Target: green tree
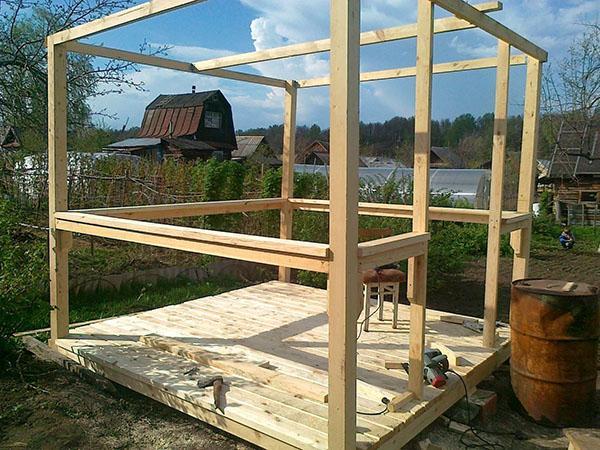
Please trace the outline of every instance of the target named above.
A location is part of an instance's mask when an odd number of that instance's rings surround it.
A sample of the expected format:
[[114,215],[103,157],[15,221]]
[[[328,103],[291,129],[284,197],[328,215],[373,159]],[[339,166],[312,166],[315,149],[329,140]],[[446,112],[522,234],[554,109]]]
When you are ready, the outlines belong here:
[[[47,35],[90,21],[131,5],[131,0],[5,0],[1,2],[0,23],[0,124],[19,127],[26,143],[36,146],[35,150],[45,150],[47,122],[47,62],[45,40]],[[70,53],[68,57],[68,116],[70,132],[91,126],[93,114],[108,115],[107,111],[92,111],[89,105],[89,98],[120,92],[126,87],[143,88],[142,84],[134,81],[130,74],[136,69],[132,63],[110,60],[99,65],[92,57]],[[150,48],[143,43],[139,51],[150,52]]]
[[474,132],[477,128],[476,120],[472,115],[467,113],[459,116],[454,119],[450,128],[447,133],[446,138],[446,142],[448,146],[452,147],[456,147],[462,138]]
[[558,136],[558,130],[563,123],[572,131],[578,133],[582,139],[586,137],[588,142],[582,142],[582,148],[585,156],[590,157],[586,153],[593,145],[595,134],[584,131],[592,127],[597,127],[600,108],[600,25],[597,20],[595,23],[585,25],[585,31],[579,38],[575,39],[569,48],[567,56],[555,67],[550,66],[546,70],[543,86],[543,103],[546,114],[542,128],[542,140],[551,148]]

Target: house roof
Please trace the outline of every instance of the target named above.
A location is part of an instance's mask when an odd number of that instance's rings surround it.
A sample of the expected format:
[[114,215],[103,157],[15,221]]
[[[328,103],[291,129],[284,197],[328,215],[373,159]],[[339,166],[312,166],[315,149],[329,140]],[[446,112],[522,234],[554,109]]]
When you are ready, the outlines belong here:
[[123,148],[149,147],[158,145],[162,142],[160,138],[130,138],[124,140],[107,145],[106,148],[112,149]]
[[167,143],[182,150],[189,150],[214,151],[218,149],[205,141],[189,139],[177,138],[170,138],[168,139],[164,139]]
[[398,161],[393,158],[388,157],[384,156],[364,156],[360,158],[365,162],[367,167],[393,168],[402,168],[407,166]]
[[442,161],[450,166],[450,168],[460,168],[462,165],[462,160],[454,151],[447,147],[441,147],[431,146],[431,153],[436,155]]
[[8,126],[0,135],[0,147],[8,149],[20,147],[20,141],[18,131],[14,126]]
[[[555,148],[552,158],[549,172],[547,176],[551,179],[562,178],[576,178],[579,176],[600,176],[600,131],[595,131],[590,141],[582,144],[580,137],[574,136],[561,137]],[[572,140],[577,138],[577,142]]]
[[175,138],[194,134],[198,130],[205,102],[209,99],[216,95],[223,95],[217,90],[184,94],[164,95],[160,95],[146,107],[144,117],[139,135],[141,137],[170,137]]
[[236,136],[237,146],[237,150],[232,151],[232,157],[237,158],[247,158],[252,156],[264,139],[264,136]]

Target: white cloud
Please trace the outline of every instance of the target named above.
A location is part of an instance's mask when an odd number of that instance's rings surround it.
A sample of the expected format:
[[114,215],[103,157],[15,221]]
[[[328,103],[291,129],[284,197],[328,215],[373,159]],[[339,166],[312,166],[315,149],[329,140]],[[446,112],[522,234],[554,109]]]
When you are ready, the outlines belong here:
[[[97,99],[93,103],[118,112],[122,119],[129,117],[141,120],[144,106],[159,93],[187,92],[193,83],[199,89],[222,89],[234,107],[237,126],[243,128],[282,122],[283,95],[279,89],[265,88],[204,77],[143,67],[133,78],[144,82],[149,92],[142,93],[128,91],[117,99]],[[490,14],[495,18],[550,52],[550,61],[562,58],[570,42],[583,31],[582,23],[594,21],[600,13],[598,0],[504,0],[504,11]],[[291,44],[325,38],[329,36],[329,0],[286,0],[239,0],[242,4],[252,10],[255,16],[248,25],[254,49],[261,50]],[[384,120],[394,115],[411,115],[413,109],[412,86],[400,82],[382,82],[363,85],[361,99],[362,120]],[[494,56],[498,41],[480,31],[462,31],[455,34],[443,35],[436,39],[435,61]],[[329,70],[328,54],[324,53],[256,64],[239,69],[285,79],[302,79],[326,75]],[[415,0],[362,0],[362,30],[368,30],[389,27],[414,22],[416,14]],[[363,51],[361,65],[373,70],[414,65],[414,40],[378,46],[371,46]],[[300,90],[298,122],[309,124],[316,122],[324,126],[328,124],[328,89]],[[201,60],[233,54],[227,50],[188,45],[176,45],[169,52],[170,57],[187,61]],[[474,98],[464,98],[459,106],[443,105],[442,109],[450,114],[454,111],[480,113],[486,112],[487,104],[483,105]],[[439,81],[440,90],[458,91],[465,78],[447,76]],[[192,42],[193,36],[178,36],[175,29],[173,34],[179,42]],[[473,91],[478,88],[478,82],[469,81]],[[516,76],[513,83],[523,83]],[[518,104],[519,99],[510,99]]]
[[449,44],[451,48],[455,49],[458,54],[464,55],[475,58],[480,58],[494,56],[497,52],[497,45],[487,45],[480,41],[478,42],[472,42],[474,41],[466,42],[465,38],[461,39],[457,34],[451,40]]
[[[235,53],[229,50],[219,49],[213,49],[204,47],[196,46],[174,45],[170,45],[167,51],[168,57],[179,60],[193,62],[200,61],[204,59],[211,59],[230,55]],[[161,44],[152,43],[152,47],[160,47]]]

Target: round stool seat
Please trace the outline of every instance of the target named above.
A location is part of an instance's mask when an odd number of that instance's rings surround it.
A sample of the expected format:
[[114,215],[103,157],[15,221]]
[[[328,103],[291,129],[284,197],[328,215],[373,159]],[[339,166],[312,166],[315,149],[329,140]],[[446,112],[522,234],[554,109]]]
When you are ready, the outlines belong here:
[[394,269],[384,269],[378,270],[374,269],[370,269],[362,273],[362,281],[364,284],[371,283],[383,282],[387,283],[391,283],[395,282],[402,283],[406,281],[406,274],[400,270]]

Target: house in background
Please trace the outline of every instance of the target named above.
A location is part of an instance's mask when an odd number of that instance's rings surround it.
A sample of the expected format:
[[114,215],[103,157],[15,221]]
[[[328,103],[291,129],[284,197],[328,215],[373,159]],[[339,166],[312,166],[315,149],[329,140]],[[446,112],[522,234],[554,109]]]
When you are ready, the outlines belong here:
[[[318,140],[316,140],[296,154],[295,162],[296,164],[315,165],[324,165],[328,166],[330,164],[329,160],[330,152],[329,142]],[[365,167],[367,166],[365,162],[362,158],[359,158],[359,167]]]
[[405,168],[406,166],[402,163],[396,159],[390,157],[384,156],[362,156],[361,159],[365,163],[367,167],[392,168]]
[[134,154],[138,156],[151,157],[160,160],[169,157],[192,159],[209,159],[214,156],[223,159],[231,159],[232,153],[237,147],[231,106],[220,90],[195,93],[194,88],[191,94],[160,95],[147,106],[138,137],[124,140],[107,146],[104,150]]
[[452,168],[456,169],[459,168],[463,168],[464,164],[462,160],[458,154],[448,147],[438,147],[432,146],[430,156],[430,167],[435,168],[445,168],[449,169]]
[[553,194],[555,216],[557,221],[585,225],[596,225],[600,223],[600,123],[593,127],[584,127],[576,129],[565,122],[561,126],[551,161],[549,171],[546,177],[540,177],[540,184],[545,184],[549,186]]
[[4,150],[15,150],[20,148],[21,144],[17,128],[11,126],[7,126],[0,134],[0,148]]
[[265,138],[265,136],[259,135],[254,136],[236,135],[237,149],[232,152],[232,159],[236,161],[260,165],[265,168],[274,167],[278,167],[282,165],[282,161],[279,154],[273,149]]
[[296,154],[295,161],[297,164],[318,165],[329,165],[329,142],[319,140],[315,140],[310,144]]

